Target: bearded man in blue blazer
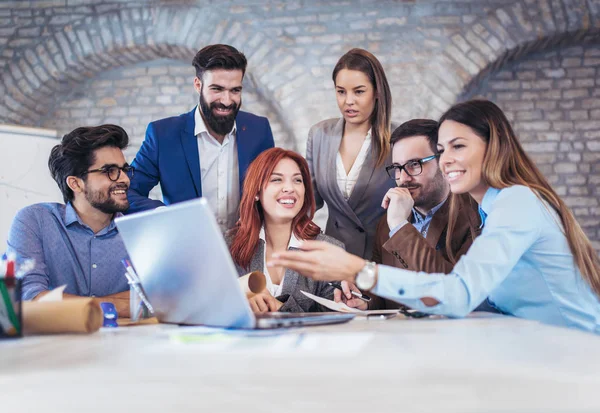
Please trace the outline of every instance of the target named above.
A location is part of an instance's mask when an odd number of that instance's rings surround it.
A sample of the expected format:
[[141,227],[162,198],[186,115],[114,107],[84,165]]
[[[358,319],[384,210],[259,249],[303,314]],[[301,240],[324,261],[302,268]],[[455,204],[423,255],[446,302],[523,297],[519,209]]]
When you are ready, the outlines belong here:
[[[197,53],[192,62],[196,70],[194,86],[199,95],[199,104],[191,112],[152,122],[148,125],[145,139],[132,164],[135,170],[128,194],[130,206],[128,213],[141,211],[200,197],[205,197],[216,216],[217,222],[223,231],[233,227],[237,221],[239,204],[245,172],[250,163],[263,151],[274,146],[271,128],[267,118],[241,111],[242,82],[247,63],[245,56],[232,46],[219,44],[206,46]],[[160,182],[164,202],[148,199],[148,193]]]

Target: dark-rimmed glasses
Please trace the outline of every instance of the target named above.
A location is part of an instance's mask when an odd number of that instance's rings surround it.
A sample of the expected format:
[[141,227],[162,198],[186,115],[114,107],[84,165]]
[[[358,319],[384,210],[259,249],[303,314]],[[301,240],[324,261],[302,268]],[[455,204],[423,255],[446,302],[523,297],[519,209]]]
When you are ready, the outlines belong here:
[[422,172],[424,162],[425,163],[435,159],[441,155],[436,154],[421,159],[415,160],[410,160],[403,165],[397,164],[393,164],[386,167],[385,169],[389,177],[394,180],[398,180],[403,169],[408,176],[419,176]]
[[111,181],[116,182],[120,177],[121,171],[123,171],[131,180],[134,174],[134,167],[127,165],[121,167],[114,165],[112,166],[99,168],[97,169],[85,171],[82,175],[90,173],[102,173],[106,174]]

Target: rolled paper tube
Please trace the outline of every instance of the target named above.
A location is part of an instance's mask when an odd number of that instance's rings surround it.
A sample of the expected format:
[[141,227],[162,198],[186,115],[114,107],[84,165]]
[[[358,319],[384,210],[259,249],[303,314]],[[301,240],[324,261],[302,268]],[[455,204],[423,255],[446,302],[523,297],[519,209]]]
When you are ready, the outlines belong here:
[[91,333],[99,330],[103,323],[103,313],[101,308],[99,302],[92,298],[80,297],[82,298],[70,298],[59,301],[50,302],[28,301],[23,301],[23,322],[25,334],[49,334],[72,333]]
[[239,278],[239,282],[242,289],[246,296],[250,297],[265,290],[266,288],[266,277],[263,273],[258,271],[254,271]]

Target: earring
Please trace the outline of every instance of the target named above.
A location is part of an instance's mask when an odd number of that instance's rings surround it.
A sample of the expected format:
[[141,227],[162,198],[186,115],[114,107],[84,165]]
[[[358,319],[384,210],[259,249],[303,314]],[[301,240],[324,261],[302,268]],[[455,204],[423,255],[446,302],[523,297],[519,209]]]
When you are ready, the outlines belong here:
[[257,196],[255,196],[255,201],[259,201],[259,197]]

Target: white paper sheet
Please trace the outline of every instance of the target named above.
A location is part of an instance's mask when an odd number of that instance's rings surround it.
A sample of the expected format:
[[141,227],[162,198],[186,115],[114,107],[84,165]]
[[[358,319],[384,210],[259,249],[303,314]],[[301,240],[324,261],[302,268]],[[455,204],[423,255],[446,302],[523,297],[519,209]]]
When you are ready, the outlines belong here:
[[361,310],[356,308],[352,308],[343,303],[330,300],[320,297],[314,295],[304,291],[301,291],[301,293],[315,301],[320,304],[334,311],[349,313],[353,313],[359,315],[364,315],[364,316],[376,314],[398,314],[400,311],[392,309],[384,310]]

